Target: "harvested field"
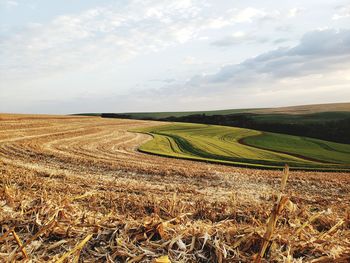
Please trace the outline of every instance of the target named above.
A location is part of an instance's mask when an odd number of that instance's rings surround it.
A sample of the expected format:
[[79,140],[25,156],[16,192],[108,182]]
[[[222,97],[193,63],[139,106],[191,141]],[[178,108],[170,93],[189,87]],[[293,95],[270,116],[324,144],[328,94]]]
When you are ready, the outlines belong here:
[[[128,132],[128,130],[160,124],[149,121],[106,119],[95,117],[79,117],[0,115],[0,260],[4,262],[25,260],[37,262],[168,262],[167,257],[173,262],[252,262],[256,258],[264,239],[268,219],[280,189],[282,171],[253,170],[149,155],[136,151],[137,147],[152,138],[147,135]],[[267,249],[261,262],[350,262],[350,173],[329,173],[292,171],[281,199],[285,201],[285,209],[280,209],[276,226],[271,239],[267,240]]]

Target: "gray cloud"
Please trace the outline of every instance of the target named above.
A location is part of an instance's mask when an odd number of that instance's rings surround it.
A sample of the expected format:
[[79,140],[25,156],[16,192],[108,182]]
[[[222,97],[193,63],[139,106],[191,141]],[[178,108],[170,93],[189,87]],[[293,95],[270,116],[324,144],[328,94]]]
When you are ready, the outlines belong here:
[[300,44],[289,51],[289,55],[309,56],[312,55],[324,57],[325,56],[341,56],[350,54],[350,30],[342,30],[338,31],[329,29],[329,30],[314,31],[306,34],[303,37]]
[[334,94],[332,90],[336,90],[340,94],[345,93],[350,99],[350,70],[350,29],[342,30],[319,30],[306,33],[301,39],[299,44],[293,47],[282,47],[262,54],[237,64],[223,66],[216,74],[199,74],[194,76],[180,85],[178,83],[155,90],[149,90],[143,94],[145,99],[156,96],[169,101],[169,105],[176,103],[179,105],[183,104],[189,108],[193,105],[199,105],[207,103],[215,104],[220,102],[224,105],[235,99],[239,98],[238,102],[242,105],[244,98],[253,98],[257,100],[266,96],[266,101],[273,101],[274,97],[270,97],[265,94],[274,94],[276,100],[278,96],[292,97],[298,94],[306,93],[310,96],[307,90],[313,91],[319,94],[309,98],[314,98],[321,102],[322,94],[327,94],[325,98],[331,98]]
[[291,39],[285,38],[278,38],[272,41],[274,42],[272,43],[276,44],[280,44],[286,42],[287,42]]
[[350,30],[329,30],[315,31],[307,33],[303,36],[300,42],[297,46],[290,48],[281,48],[268,52],[247,60],[239,64],[223,66],[220,71],[215,74],[198,79],[198,77],[193,77],[199,85],[209,82],[224,82],[233,79],[245,79],[244,75],[249,75],[247,81],[254,79],[258,74],[262,76],[266,74],[276,78],[281,77],[290,77],[321,72],[325,70],[334,68],[337,65],[344,66],[344,62],[348,62],[350,55]]

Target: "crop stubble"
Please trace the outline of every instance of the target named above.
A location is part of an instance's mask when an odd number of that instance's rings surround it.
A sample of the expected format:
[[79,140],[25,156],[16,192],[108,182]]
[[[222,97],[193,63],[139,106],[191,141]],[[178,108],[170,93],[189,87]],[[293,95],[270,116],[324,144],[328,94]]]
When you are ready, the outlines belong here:
[[[134,128],[155,125],[155,122],[80,117],[0,115],[0,257],[2,261],[28,258],[35,262],[80,259],[86,262],[106,261],[113,262],[151,262],[163,255],[168,255],[173,262],[251,262],[262,244],[267,220],[279,189],[281,172],[239,168],[154,156],[137,152],[137,147],[151,137],[146,135],[127,131]],[[348,209],[350,205],[350,173],[319,173],[295,171],[290,174],[286,193],[297,208],[282,212],[264,259],[269,263],[303,258],[304,262],[348,262],[350,255],[350,215]]]

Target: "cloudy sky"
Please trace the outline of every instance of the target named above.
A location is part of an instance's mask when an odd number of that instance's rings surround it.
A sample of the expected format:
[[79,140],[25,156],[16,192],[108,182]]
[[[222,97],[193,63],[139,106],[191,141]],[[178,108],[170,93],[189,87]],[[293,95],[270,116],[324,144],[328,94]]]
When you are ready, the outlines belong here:
[[350,0],[265,1],[251,0],[238,1],[226,0],[63,0],[58,1],[36,0],[0,0],[0,112],[37,113],[116,112],[201,110],[235,108],[247,108],[350,101]]

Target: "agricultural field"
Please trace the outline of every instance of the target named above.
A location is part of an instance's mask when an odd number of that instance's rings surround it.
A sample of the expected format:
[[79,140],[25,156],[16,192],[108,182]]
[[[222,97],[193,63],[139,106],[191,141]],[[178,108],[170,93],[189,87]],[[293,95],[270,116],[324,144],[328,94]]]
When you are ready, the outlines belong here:
[[259,130],[262,131],[309,137],[329,141],[340,143],[350,144],[350,138],[347,133],[350,129],[350,103],[334,103],[332,104],[323,104],[287,107],[273,108],[249,109],[235,109],[208,111],[178,112],[163,112],[115,113],[92,113],[80,114],[84,116],[100,116],[104,118],[120,118],[129,119],[152,120],[187,123],[196,123],[236,127]]
[[271,168],[282,167],[288,163],[292,168],[307,169],[350,169],[350,145],[336,143],[304,137],[264,132],[248,129],[211,125],[178,123],[174,124],[145,128],[138,131],[147,133],[153,135],[153,140],[149,141],[142,145],[139,149],[144,152],[168,156],[238,165],[252,167]]
[[[107,119],[96,117],[13,115],[0,115],[0,262],[26,261],[31,262],[242,262],[350,262],[350,172],[320,172],[292,170],[281,179],[282,170],[270,170],[252,169],[151,155],[136,150],[141,146],[154,142],[149,134],[132,132],[136,130],[152,130],[163,123],[137,120]],[[266,155],[273,161],[315,165],[314,161],[258,148],[266,148],[257,140],[245,142],[256,146],[243,148],[253,161]],[[258,132],[247,130],[237,130],[233,137],[227,136],[221,139],[222,146],[232,144],[226,153],[220,149],[216,150],[219,155],[229,156],[235,147],[242,147],[236,140]],[[154,136],[164,150],[169,149],[162,136]],[[342,154],[349,149],[340,147],[336,160],[346,160]],[[274,147],[283,147],[281,140],[275,140]],[[214,150],[214,144],[200,145]],[[188,127],[188,132],[196,133],[196,129]],[[217,131],[211,129],[206,136]],[[197,135],[196,142],[201,143]]]
[[[114,115],[121,115],[128,116],[132,119],[152,119],[157,120],[172,117],[183,117],[191,115],[200,115],[204,114],[207,116],[223,115],[242,114],[255,114],[268,115],[278,117],[274,120],[280,120],[283,118],[278,118],[279,116],[284,114],[291,115],[297,115],[293,117],[299,120],[306,120],[311,118],[302,118],[302,115],[310,115],[319,113],[321,120],[327,119],[327,116],[322,116],[323,113],[333,113],[332,118],[337,117],[338,112],[340,115],[350,112],[350,103],[332,103],[328,104],[324,104],[306,105],[285,107],[267,108],[234,109],[215,110],[207,111],[194,111],[172,112],[143,112],[117,113]],[[101,115],[101,113],[85,113],[85,115]]]

